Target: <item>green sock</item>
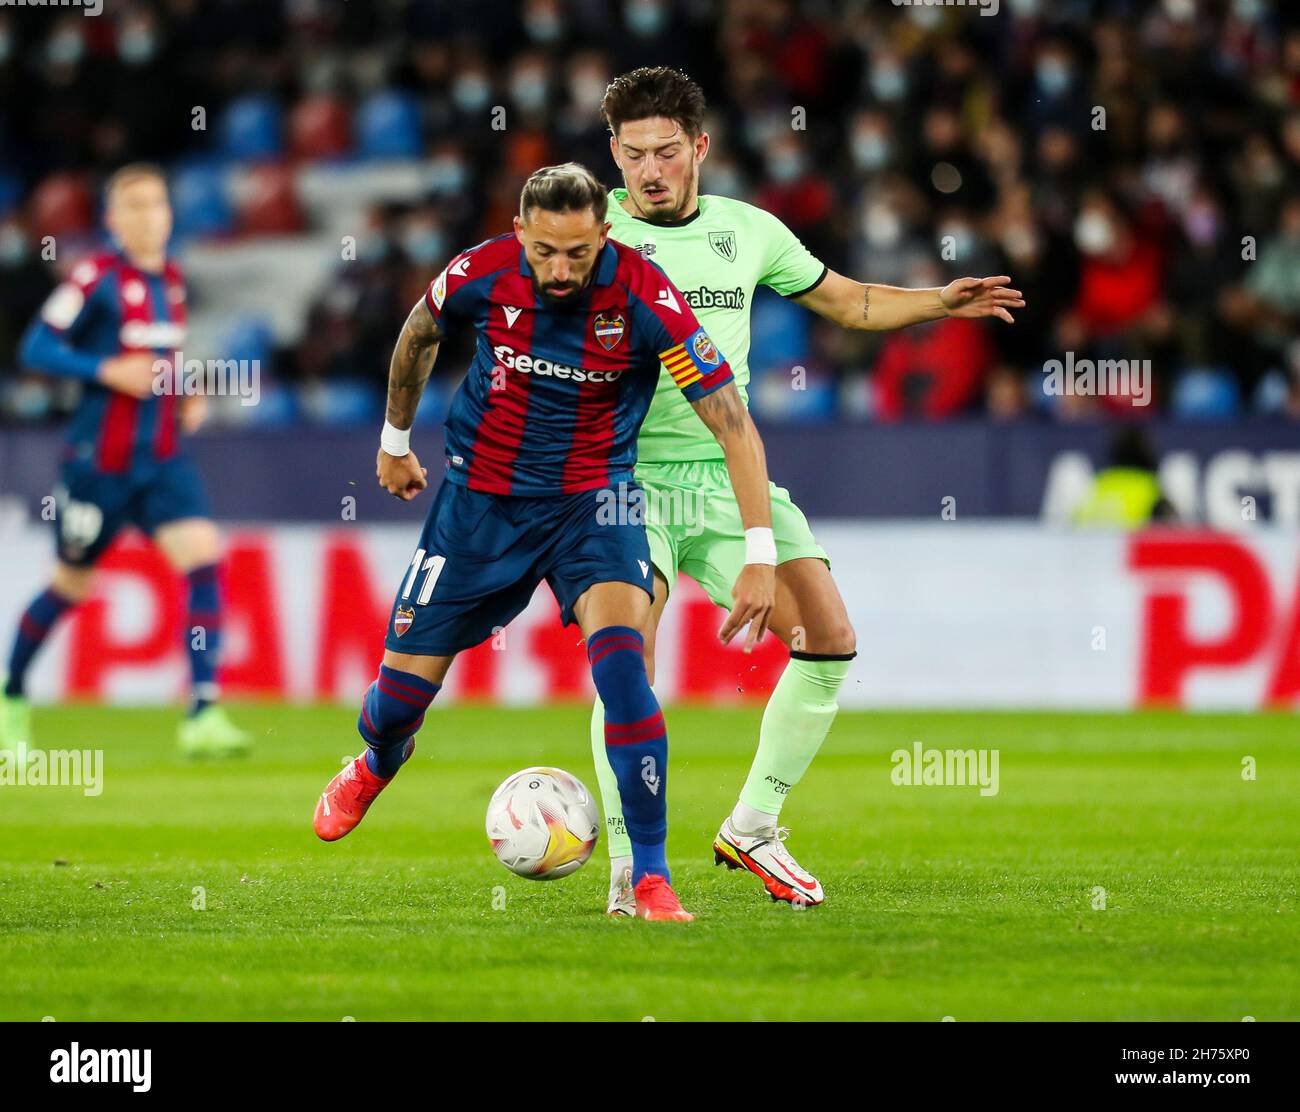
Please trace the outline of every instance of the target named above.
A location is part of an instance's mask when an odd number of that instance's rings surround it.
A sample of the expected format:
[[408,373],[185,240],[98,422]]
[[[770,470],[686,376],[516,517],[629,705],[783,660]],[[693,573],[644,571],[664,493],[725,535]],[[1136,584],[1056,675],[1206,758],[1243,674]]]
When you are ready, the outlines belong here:
[[605,816],[606,843],[610,858],[630,857],[632,853],[630,838],[625,829],[617,779],[607,756],[604,729],[604,710],[602,702],[598,696],[594,703],[591,721],[591,738],[593,759]]
[[850,667],[851,657],[845,658],[793,653],[767,703],[762,720],[758,748],[740,797],[743,804],[770,815],[778,815],[791,788],[800,781],[825,739],[838,710],[837,695]]

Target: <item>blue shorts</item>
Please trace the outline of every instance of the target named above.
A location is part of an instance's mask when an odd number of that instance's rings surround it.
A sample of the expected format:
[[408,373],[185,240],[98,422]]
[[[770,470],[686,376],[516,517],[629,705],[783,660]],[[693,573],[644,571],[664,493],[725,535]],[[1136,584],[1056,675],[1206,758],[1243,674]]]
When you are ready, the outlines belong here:
[[644,502],[640,487],[631,482],[612,488],[548,497],[504,496],[479,492],[446,479],[436,493],[416,549],[395,598],[385,643],[388,650],[419,655],[450,655],[473,647],[507,626],[528,605],[538,584],[545,579],[559,604],[563,625],[574,624],[573,604],[591,585],[604,582],[628,582],[642,587],[654,598],[649,548],[642,516]]
[[210,511],[198,472],[187,456],[177,455],[165,460],[139,465],[123,473],[103,473],[84,461],[64,464],[55,493],[55,528],[58,557],[64,563],[79,567],[92,566],[122,529],[132,524],[150,536],[161,526],[184,518],[210,518]]

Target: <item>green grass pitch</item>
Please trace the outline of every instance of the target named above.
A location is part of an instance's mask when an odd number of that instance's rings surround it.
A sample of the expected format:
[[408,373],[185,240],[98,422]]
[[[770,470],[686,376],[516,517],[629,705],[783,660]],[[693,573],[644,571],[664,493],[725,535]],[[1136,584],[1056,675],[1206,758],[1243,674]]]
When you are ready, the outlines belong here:
[[[802,912],[771,903],[754,878],[712,866],[711,839],[744,779],[761,711],[670,708],[670,859],[678,892],[699,918],[692,924],[646,924],[603,916],[607,871],[603,842],[588,866],[566,880],[542,884],[512,877],[492,858],[482,827],[488,795],[509,772],[540,762],[568,767],[592,786],[585,706],[529,710],[453,706],[430,714],[415,758],[357,831],[334,846],[316,841],[309,824],[317,792],[359,744],[348,708],[240,707],[236,715],[259,739],[255,756],[243,763],[187,765],[173,755],[171,712],[70,707],[37,711],[39,743],[105,750],[103,795],[87,799],[78,788],[0,787],[0,935],[5,940],[0,1019],[595,1019],[628,1020],[871,1018],[916,1019],[1300,1019],[1300,932],[1296,907],[1300,753],[1291,716],[845,713],[785,812],[796,856],[823,879],[828,903]],[[1000,754],[1000,793],[982,798],[975,789],[892,785],[890,753],[918,741],[937,748],[996,748]],[[1257,779],[1242,779],[1245,756],[1256,759]]]

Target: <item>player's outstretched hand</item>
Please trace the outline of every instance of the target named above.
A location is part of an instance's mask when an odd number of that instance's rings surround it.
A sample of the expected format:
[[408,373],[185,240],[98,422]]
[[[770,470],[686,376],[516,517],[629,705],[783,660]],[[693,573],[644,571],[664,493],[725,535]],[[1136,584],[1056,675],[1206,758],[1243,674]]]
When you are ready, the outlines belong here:
[[940,298],[949,316],[968,319],[995,316],[1007,323],[1015,323],[1009,310],[1026,306],[1021,291],[1008,288],[1010,276],[996,276],[981,279],[973,278],[960,278],[953,281],[940,292]]
[[381,448],[377,456],[377,475],[379,484],[391,494],[407,502],[427,487],[427,469],[422,468],[414,452],[409,450],[406,456],[396,457],[389,454]]
[[155,359],[153,354],[145,352],[134,352],[107,358],[99,364],[97,377],[100,382],[111,389],[139,399],[148,398],[153,392],[155,377],[154,369]]
[[720,641],[726,645],[748,622],[749,628],[743,651],[749,653],[767,630],[775,600],[775,567],[763,564],[747,564],[743,568],[732,589],[732,594],[735,604],[719,632]]

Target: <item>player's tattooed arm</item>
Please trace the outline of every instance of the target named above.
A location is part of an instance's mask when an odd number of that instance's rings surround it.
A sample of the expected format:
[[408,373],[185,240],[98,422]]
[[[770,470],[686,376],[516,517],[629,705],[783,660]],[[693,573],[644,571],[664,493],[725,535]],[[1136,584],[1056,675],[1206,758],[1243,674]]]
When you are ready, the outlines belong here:
[[744,432],[747,425],[752,428],[752,421],[733,381],[692,403],[696,412],[719,441],[725,445],[724,435],[738,435]]
[[948,317],[972,319],[991,316],[1013,324],[1011,310],[1025,305],[1021,291],[1007,287],[1010,277],[960,278],[941,288],[906,288],[859,282],[829,270],[826,277],[811,291],[794,299],[800,304],[844,328],[871,331],[891,330]]
[[408,429],[412,426],[423,390],[431,374],[442,335],[423,298],[412,309],[404,325],[390,360],[386,418],[395,428]]
[[693,402],[693,407],[722,447],[744,528],[771,527],[771,510],[764,445],[733,380]]
[[[772,522],[768,475],[762,441],[733,380],[692,403],[695,410],[722,446],[730,479],[744,528],[766,530],[770,539]],[[720,640],[726,644],[748,625],[744,648],[747,653],[765,633],[775,601],[775,564],[746,562],[732,590],[733,606],[719,633]]]
[[[399,430],[410,430],[425,385],[431,373],[442,334],[422,298],[410,312],[391,356],[386,417],[388,424]],[[390,493],[403,500],[410,500],[427,487],[427,471],[407,444],[395,447],[382,441],[376,459],[376,474],[380,485]]]

